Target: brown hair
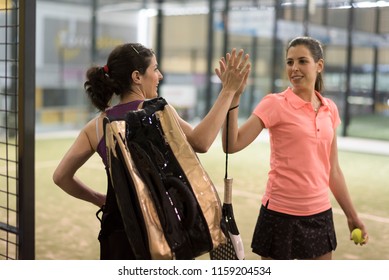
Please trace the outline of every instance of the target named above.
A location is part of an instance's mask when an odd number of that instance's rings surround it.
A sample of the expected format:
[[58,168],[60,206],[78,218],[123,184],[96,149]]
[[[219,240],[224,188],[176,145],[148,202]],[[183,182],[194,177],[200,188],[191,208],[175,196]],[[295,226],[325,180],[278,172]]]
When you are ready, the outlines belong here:
[[118,46],[111,52],[106,63],[103,67],[97,66],[93,66],[88,69],[86,73],[87,80],[84,84],[84,88],[93,105],[101,111],[103,111],[110,106],[111,100],[114,94],[120,96],[129,91],[132,84],[131,74],[135,71],[139,71],[143,75],[150,64],[151,60],[155,53],[141,44],[135,43],[127,43]]

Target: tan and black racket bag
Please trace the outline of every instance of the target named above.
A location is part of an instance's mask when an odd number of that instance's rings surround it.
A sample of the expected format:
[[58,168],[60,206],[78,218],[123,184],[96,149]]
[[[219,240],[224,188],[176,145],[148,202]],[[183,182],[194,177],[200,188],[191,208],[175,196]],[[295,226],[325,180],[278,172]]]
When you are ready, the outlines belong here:
[[124,119],[116,120],[106,118],[104,124],[105,141],[107,146],[108,172],[111,183],[115,192],[118,207],[121,213],[125,231],[133,252],[137,259],[193,259],[210,251],[227,241],[220,227],[222,217],[221,202],[217,192],[210,178],[204,169],[196,154],[186,139],[171,108],[163,97],[145,101],[142,109],[129,112]]

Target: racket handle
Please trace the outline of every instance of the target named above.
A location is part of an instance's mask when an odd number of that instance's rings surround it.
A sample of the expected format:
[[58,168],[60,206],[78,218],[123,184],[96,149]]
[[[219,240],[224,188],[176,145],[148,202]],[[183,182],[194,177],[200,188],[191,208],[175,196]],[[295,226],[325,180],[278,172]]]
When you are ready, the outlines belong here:
[[227,204],[232,204],[232,188],[233,178],[224,178],[224,203]]

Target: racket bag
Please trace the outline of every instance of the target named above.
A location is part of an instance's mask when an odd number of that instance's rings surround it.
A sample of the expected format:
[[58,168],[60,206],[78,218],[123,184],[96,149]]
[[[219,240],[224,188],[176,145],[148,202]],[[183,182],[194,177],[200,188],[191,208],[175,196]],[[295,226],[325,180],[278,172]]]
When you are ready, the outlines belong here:
[[220,226],[220,222],[222,218],[222,206],[217,192],[210,178],[202,166],[196,154],[188,142],[171,108],[163,97],[145,101],[142,109],[128,112],[125,119],[104,119],[104,131],[107,148],[108,172],[122,218],[126,234],[133,252],[137,259],[193,259],[211,251],[219,245],[225,243],[226,239]]

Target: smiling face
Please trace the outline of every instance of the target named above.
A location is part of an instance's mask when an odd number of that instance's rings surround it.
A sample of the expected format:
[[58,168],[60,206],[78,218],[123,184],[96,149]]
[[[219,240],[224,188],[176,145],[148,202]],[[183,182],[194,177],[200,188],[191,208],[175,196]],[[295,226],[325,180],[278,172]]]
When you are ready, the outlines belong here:
[[289,80],[291,83],[294,91],[296,92],[309,90],[310,91],[314,89],[317,76],[323,69],[323,60],[319,59],[316,63],[310,51],[306,46],[301,44],[289,48],[287,53],[286,60],[286,69]]
[[163,79],[163,75],[161,73],[158,68],[158,64],[155,56],[153,56],[150,61],[150,63],[144,74],[140,75],[141,79],[142,90],[144,95],[146,99],[149,99],[154,98],[158,96],[158,89],[159,81]]

